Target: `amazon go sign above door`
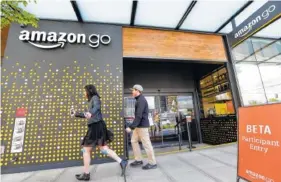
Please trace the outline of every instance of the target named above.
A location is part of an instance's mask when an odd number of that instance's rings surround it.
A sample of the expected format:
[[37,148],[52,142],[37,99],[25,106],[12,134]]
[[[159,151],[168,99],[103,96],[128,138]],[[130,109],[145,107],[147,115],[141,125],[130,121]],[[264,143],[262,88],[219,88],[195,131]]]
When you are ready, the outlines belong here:
[[19,40],[27,42],[34,46],[42,49],[46,49],[63,48],[67,43],[74,44],[85,44],[87,43],[90,47],[94,48],[98,48],[101,44],[106,45],[110,44],[111,40],[110,35],[90,34],[91,35],[87,36],[84,34],[80,34],[60,32],[58,33],[54,32],[34,31],[30,31],[24,30],[22,31],[21,31],[19,36]]

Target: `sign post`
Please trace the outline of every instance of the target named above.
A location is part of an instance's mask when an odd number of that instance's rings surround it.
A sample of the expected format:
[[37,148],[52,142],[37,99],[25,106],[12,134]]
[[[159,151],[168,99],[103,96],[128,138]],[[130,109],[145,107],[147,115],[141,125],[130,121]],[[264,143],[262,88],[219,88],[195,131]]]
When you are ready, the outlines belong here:
[[280,158],[281,150],[281,104],[271,104],[269,105],[255,106],[249,107],[245,107],[239,108],[239,128],[238,155],[238,180],[242,178],[252,182],[281,182],[281,156]]
[[189,144],[189,150],[192,151],[192,141],[191,137],[190,124],[192,121],[192,120],[191,116],[186,116],[187,129]]

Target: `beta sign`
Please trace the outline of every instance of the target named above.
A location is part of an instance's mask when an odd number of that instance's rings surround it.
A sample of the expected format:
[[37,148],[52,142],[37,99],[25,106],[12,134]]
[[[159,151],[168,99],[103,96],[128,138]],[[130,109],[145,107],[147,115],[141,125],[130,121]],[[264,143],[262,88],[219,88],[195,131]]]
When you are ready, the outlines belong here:
[[238,176],[242,177],[252,182],[281,182],[281,177],[280,173],[281,165],[281,120],[281,104],[274,104],[272,105],[257,106],[249,107],[239,108],[239,141],[238,148],[239,146],[238,165]]

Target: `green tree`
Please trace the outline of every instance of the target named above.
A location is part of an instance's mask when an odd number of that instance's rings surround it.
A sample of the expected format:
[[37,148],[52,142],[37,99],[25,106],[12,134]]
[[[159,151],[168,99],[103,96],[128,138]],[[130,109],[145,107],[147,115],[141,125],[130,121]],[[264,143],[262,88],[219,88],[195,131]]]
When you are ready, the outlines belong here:
[[[31,25],[34,27],[38,27],[38,18],[37,18],[32,14],[29,13],[21,8],[20,5],[27,6],[27,4],[31,2],[31,0],[18,0],[14,1],[10,0],[1,0],[1,11],[2,15],[1,20],[1,29],[11,24],[12,23],[16,23],[24,25]],[[34,0],[35,4],[37,2]]]

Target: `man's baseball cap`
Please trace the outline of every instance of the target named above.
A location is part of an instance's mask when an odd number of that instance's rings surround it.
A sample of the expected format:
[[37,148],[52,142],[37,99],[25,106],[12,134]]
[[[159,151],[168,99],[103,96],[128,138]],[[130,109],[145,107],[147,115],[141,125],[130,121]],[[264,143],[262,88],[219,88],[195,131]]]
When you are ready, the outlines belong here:
[[134,90],[134,89],[139,91],[142,92],[143,92],[143,87],[140,85],[137,84],[133,86],[134,87],[130,89],[133,90]]

